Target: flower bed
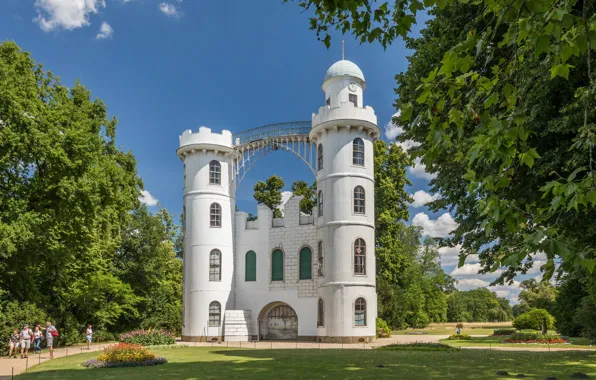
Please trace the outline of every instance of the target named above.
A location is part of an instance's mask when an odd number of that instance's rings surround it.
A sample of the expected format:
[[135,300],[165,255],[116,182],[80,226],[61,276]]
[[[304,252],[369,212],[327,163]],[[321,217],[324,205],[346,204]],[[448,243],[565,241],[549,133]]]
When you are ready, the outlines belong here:
[[175,335],[167,331],[159,330],[134,330],[120,335],[120,341],[125,343],[140,344],[144,346],[166,345],[175,344]]
[[444,344],[440,343],[410,343],[408,344],[395,344],[384,346],[376,348],[380,350],[395,351],[457,351],[458,348]]
[[556,344],[567,343],[566,340],[557,335],[549,334],[543,334],[539,332],[533,331],[521,331],[513,334],[508,338],[503,341],[506,343],[519,343],[542,344]]
[[149,366],[168,363],[166,358],[158,357],[146,347],[136,344],[120,343],[115,345],[111,345],[104,349],[104,351],[98,358],[89,360],[82,364],[84,367],[91,368],[98,368],[109,367],[113,368],[118,367],[126,367]]
[[493,332],[492,336],[507,336],[515,334],[518,331],[514,329],[495,329],[497,330],[493,330]]
[[447,338],[449,340],[469,340],[471,339],[470,335],[466,334],[461,334],[457,335],[452,335]]

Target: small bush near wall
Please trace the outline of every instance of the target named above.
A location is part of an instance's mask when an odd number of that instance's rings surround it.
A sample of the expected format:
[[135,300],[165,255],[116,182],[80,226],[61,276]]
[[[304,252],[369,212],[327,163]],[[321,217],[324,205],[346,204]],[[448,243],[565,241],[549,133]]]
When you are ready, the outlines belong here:
[[518,330],[540,330],[542,326],[543,321],[546,321],[546,328],[549,330],[553,328],[554,321],[554,317],[548,313],[545,309],[533,309],[529,311],[518,316],[513,322],[513,326]]
[[89,360],[82,364],[84,367],[91,368],[116,367],[126,367],[149,366],[167,363],[167,359],[158,357],[146,347],[137,344],[119,343],[105,348],[103,353],[98,358]]
[[175,344],[175,335],[167,331],[157,330],[134,330],[120,335],[120,341],[126,343],[139,344],[145,346],[162,345],[166,345]]
[[516,333],[516,330],[514,329],[495,329],[497,330],[493,330],[493,332],[492,336],[507,336]]
[[[379,338],[386,337],[390,337],[391,335],[391,330],[388,325],[387,322],[380,318],[376,318],[376,332],[377,330],[376,337]],[[381,336],[380,332],[381,328],[383,332],[383,336]]]

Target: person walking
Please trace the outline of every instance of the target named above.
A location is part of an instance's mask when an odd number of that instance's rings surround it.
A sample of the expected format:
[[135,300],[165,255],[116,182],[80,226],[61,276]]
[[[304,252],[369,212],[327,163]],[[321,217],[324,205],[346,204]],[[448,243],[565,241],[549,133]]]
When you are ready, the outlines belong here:
[[90,323],[87,327],[86,332],[87,350],[90,350],[90,346],[92,339],[93,329],[92,331],[92,326]]
[[33,333],[28,324],[24,324],[24,326],[20,334],[21,356],[21,358],[28,358],[28,352],[30,348],[32,337],[33,339]]
[[19,348],[19,342],[20,340],[19,331],[15,329],[13,333],[10,337],[9,344],[9,359],[14,353],[14,358],[16,358],[16,354]]
[[35,354],[40,353],[42,352],[40,344],[43,336],[42,332],[40,329],[40,325],[36,326],[33,334],[34,338],[34,352]]
[[54,359],[53,352],[53,343],[54,337],[55,337],[59,336],[58,331],[55,326],[52,325],[50,321],[47,321],[45,330],[46,332],[46,342],[50,352],[50,359]]

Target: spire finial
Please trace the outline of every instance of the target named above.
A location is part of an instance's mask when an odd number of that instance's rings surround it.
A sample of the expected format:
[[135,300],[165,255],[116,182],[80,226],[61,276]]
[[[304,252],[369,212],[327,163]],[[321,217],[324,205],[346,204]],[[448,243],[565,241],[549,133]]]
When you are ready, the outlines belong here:
[[346,59],[344,57],[344,40],[342,40],[342,60]]

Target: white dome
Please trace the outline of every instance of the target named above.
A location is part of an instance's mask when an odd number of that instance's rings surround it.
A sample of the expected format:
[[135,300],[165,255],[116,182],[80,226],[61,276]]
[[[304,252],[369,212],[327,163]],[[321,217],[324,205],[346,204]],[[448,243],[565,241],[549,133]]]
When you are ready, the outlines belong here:
[[340,60],[332,65],[327,71],[325,75],[324,82],[330,79],[338,77],[352,77],[360,80],[364,85],[365,81],[364,76],[361,70],[357,65],[350,61],[346,60]]

